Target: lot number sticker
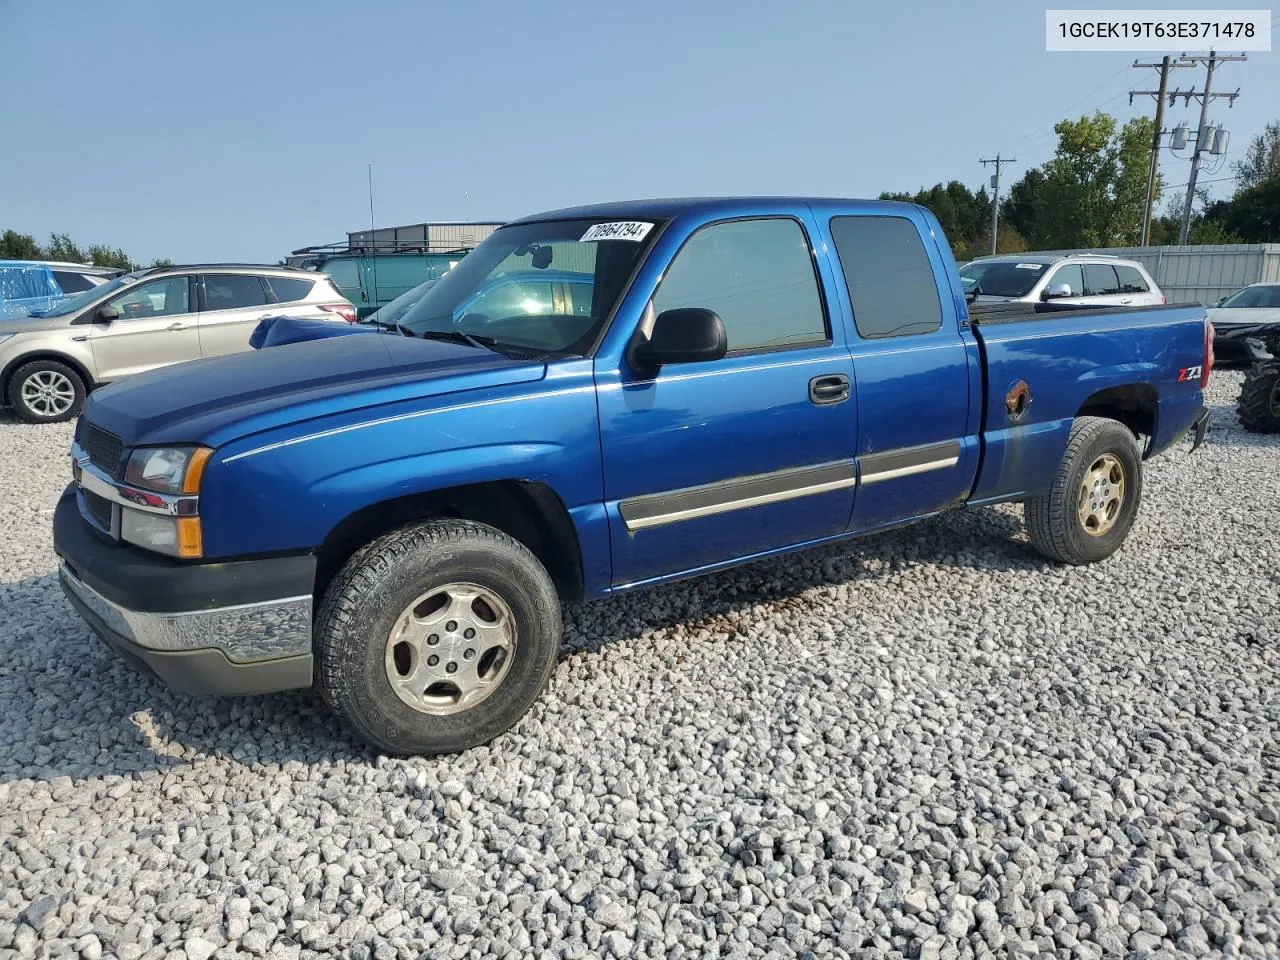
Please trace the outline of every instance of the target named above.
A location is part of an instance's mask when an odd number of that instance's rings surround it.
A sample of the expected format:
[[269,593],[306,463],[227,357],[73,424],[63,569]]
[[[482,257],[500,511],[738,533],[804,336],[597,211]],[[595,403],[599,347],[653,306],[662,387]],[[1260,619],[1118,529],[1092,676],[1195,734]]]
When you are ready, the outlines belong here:
[[588,242],[608,240],[626,240],[636,242],[642,241],[653,226],[653,223],[634,221],[597,223],[588,229],[581,238],[579,242]]

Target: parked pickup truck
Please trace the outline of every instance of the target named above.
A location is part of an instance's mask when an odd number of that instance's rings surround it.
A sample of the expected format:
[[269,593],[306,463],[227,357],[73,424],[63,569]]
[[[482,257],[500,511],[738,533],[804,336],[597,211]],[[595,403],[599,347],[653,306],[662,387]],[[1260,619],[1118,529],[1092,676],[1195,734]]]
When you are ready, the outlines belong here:
[[[56,507],[54,533],[65,593],[95,632],[138,667],[186,693],[248,694],[311,686],[365,740],[387,753],[446,753],[490,741],[526,713],[548,681],[560,651],[562,603],[599,598],[916,521],[945,510],[1021,500],[1032,545],[1052,561],[1079,565],[1109,558],[1128,536],[1141,501],[1144,462],[1192,433],[1198,447],[1209,423],[1202,393],[1213,361],[1204,309],[1176,306],[1060,311],[1022,304],[970,308],[938,221],[914,204],[813,199],[694,199],[606,204],[535,215],[500,228],[439,281],[392,329],[302,342],[183,364],[105,387],[89,396],[71,448],[73,481]],[[590,278],[589,304],[501,297],[502,312],[462,308],[503,273],[554,270],[562,260]]]

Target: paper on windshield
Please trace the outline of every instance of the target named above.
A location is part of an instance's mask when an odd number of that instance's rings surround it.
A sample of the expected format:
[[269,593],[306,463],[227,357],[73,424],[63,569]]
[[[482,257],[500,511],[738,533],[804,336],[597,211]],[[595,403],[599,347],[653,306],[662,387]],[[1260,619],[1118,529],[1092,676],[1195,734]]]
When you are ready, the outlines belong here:
[[591,225],[578,242],[590,242],[608,240],[626,240],[636,242],[642,241],[654,225],[648,222],[634,221],[618,221]]

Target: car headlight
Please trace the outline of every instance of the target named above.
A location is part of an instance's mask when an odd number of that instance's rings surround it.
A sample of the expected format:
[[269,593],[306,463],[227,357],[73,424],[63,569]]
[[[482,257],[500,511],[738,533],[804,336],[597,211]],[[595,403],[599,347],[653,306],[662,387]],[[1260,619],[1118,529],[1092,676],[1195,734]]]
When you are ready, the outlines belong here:
[[126,466],[124,478],[125,483],[146,490],[169,495],[198,494],[205,467],[212,453],[211,449],[203,447],[176,447],[172,448],[143,448],[132,451]]
[[176,504],[177,516],[124,506],[121,512],[120,539],[151,550],[180,558],[194,559],[203,556],[202,529],[194,497],[199,494],[204,471],[213,451],[205,447],[174,447],[170,448],[140,448],[131,453],[126,464],[124,482],[136,492],[122,491],[126,497],[137,500],[139,506],[161,507],[164,501],[157,497],[152,504],[146,492],[185,497]]

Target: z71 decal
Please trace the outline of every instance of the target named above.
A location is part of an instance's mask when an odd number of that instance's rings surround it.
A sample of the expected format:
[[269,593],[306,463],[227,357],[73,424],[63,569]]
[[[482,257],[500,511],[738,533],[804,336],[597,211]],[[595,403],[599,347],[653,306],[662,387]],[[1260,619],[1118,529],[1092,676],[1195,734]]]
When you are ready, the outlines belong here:
[[1185,368],[1179,370],[1177,382],[1199,381],[1202,371],[1202,366],[1199,365]]

